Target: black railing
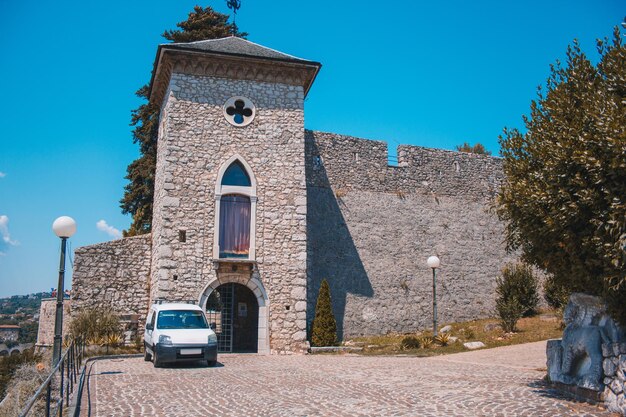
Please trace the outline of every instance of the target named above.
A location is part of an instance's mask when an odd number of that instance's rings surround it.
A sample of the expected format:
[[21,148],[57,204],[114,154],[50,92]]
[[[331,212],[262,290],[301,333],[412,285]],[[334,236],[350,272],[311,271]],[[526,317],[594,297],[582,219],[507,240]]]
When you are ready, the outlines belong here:
[[63,408],[69,404],[70,398],[76,384],[81,365],[84,355],[84,344],[72,341],[63,354],[57,364],[46,379],[40,386],[19,414],[20,417],[24,417],[29,415],[37,409],[37,415],[42,415],[42,410],[45,417],[56,416],[61,416],[63,413]]

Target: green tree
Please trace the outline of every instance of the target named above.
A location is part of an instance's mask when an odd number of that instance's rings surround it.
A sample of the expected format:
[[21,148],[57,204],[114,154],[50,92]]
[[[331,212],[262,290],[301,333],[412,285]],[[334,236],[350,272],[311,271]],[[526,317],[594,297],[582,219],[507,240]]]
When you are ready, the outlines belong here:
[[486,149],[482,144],[478,143],[472,146],[467,142],[465,142],[461,145],[457,145],[456,148],[457,151],[462,152],[478,154],[487,155],[491,155],[491,152],[487,150]]
[[335,346],[337,343],[337,329],[335,317],[333,312],[330,292],[330,288],[326,279],[324,279],[321,284],[316,305],[315,315],[312,326],[311,342],[313,346]]
[[36,342],[37,338],[38,329],[39,323],[36,321],[27,321],[20,323],[19,338],[20,343],[32,343]]
[[615,28],[612,42],[598,40],[599,64],[593,65],[576,42],[567,49],[567,62],[553,65],[543,93],[540,87],[538,100],[531,102],[530,116],[524,118],[526,132],[508,128],[500,138],[506,179],[498,196],[500,218],[507,223],[506,236],[509,249],[520,250],[525,260],[548,272],[556,285],[572,290],[605,296],[616,319],[626,325],[626,309],[623,302],[626,296],[626,49],[622,44],[619,29]]
[[567,288],[564,287],[563,284],[555,282],[554,277],[548,276],[545,280],[543,284],[544,298],[550,307],[557,310],[562,310],[567,304],[570,293]]
[[[123,232],[125,236],[132,236],[151,232],[157,141],[159,113],[159,105],[148,101],[149,85],[144,85],[135,94],[146,101],[132,112],[130,125],[134,126],[133,133],[133,142],[139,144],[140,156],[128,166],[126,178],[129,182],[124,188],[124,195],[120,202],[120,206],[124,214],[132,214],[133,222],[128,231]],[[235,25],[228,23],[229,16],[215,11],[210,7],[203,8],[199,6],[195,6],[193,11],[189,13],[187,20],[177,23],[178,30],[167,30],[161,35],[166,39],[173,42],[188,42],[227,37],[233,35],[244,38],[248,35],[238,31]]]

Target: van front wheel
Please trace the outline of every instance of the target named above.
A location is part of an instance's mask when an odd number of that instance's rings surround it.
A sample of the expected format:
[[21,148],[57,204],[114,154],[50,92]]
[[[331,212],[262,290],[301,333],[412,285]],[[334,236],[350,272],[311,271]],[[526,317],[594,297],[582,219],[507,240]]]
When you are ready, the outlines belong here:
[[155,368],[159,368],[162,365],[158,358],[156,351],[155,351],[152,356],[153,356],[153,364]]

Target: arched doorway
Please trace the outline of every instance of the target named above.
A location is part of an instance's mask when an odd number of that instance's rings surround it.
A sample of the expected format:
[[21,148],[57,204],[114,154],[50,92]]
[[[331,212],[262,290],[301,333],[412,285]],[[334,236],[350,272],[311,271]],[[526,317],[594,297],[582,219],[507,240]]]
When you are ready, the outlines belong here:
[[218,338],[218,352],[257,352],[258,347],[259,315],[259,307],[256,296],[247,286],[236,283],[226,283],[215,288],[209,295],[204,306],[209,323],[216,333]]

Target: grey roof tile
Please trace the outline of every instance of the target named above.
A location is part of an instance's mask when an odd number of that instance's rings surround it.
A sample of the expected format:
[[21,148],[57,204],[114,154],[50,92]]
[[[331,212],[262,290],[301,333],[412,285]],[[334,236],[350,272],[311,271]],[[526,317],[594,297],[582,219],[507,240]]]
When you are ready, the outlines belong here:
[[303,59],[277,51],[238,37],[231,36],[231,37],[183,43],[171,43],[163,44],[160,46],[169,49],[196,50],[216,53],[220,54],[239,55],[261,58],[266,58],[280,60],[313,64],[317,64],[316,62]]

